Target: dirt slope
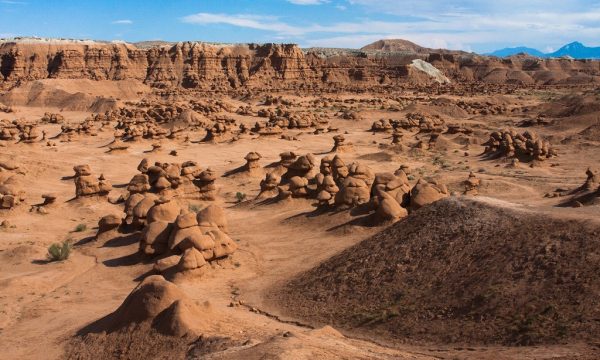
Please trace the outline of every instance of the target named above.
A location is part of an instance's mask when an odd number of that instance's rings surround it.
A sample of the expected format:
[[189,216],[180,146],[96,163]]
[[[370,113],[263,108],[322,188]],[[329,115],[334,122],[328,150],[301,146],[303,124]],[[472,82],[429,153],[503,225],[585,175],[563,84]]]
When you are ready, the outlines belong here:
[[274,295],[288,312],[315,321],[396,339],[443,342],[476,343],[530,344],[595,339],[600,333],[598,322],[600,290],[597,275],[600,268],[600,226],[573,220],[566,220],[480,201],[450,198],[413,213],[406,219],[347,250],[292,280]]

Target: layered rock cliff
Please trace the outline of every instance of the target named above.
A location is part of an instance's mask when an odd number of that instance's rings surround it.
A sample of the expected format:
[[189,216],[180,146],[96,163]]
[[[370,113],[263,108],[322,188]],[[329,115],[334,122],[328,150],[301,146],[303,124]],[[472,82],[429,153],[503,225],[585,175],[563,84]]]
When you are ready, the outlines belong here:
[[600,79],[600,62],[587,60],[539,59],[528,57],[516,57],[505,59],[444,51],[424,53],[377,51],[357,51],[317,49],[302,50],[297,45],[285,44],[214,45],[205,43],[189,42],[143,47],[122,43],[51,41],[17,41],[0,42],[0,82],[4,90],[31,80],[50,79],[137,80],[156,88],[171,88],[175,87],[217,90],[245,87],[306,89],[328,87],[387,85],[417,83],[428,81],[411,64],[415,58],[431,63],[453,82],[481,82],[501,84],[550,84],[597,83]]

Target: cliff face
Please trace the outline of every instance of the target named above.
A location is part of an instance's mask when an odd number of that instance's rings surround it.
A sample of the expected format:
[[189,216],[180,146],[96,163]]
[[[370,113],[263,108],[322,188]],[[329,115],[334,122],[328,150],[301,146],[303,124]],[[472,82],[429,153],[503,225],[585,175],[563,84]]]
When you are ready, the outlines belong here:
[[295,45],[266,44],[262,45],[232,45],[220,46],[201,43],[186,42],[173,45],[143,49],[130,44],[47,42],[22,43],[18,42],[5,42],[0,44],[0,82],[5,89],[27,81],[45,79],[138,80],[154,87],[165,88],[177,87],[207,89],[226,89],[244,87],[277,88],[311,88],[335,86],[363,86],[423,82],[422,76],[412,76],[411,61],[417,58],[427,61],[439,69],[452,81],[537,84],[576,83],[597,83],[600,79],[600,61],[550,59],[542,60],[526,57],[516,57],[504,60],[461,53],[442,53],[416,54],[381,52],[341,52],[325,55],[315,51],[303,51]]

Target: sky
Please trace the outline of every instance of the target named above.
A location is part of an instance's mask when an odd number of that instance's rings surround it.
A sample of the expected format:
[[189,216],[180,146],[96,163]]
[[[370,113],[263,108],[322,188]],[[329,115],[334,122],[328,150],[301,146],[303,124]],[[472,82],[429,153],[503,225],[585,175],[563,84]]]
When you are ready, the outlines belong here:
[[483,53],[506,47],[527,46],[550,52],[571,41],[579,41],[589,46],[600,46],[600,0],[446,0],[212,0],[108,0],[104,1],[76,0],[0,0],[0,37],[30,36],[104,40],[122,40],[130,42],[149,40],[182,41],[186,40],[229,43],[296,43],[303,47],[332,47],[359,48],[376,40],[398,38],[409,40],[426,47],[455,49]]

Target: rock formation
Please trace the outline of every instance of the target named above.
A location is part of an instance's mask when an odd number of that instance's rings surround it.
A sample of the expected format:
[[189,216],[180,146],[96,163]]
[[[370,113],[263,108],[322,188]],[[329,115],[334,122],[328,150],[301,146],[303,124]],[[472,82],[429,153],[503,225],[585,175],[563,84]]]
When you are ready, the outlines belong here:
[[541,161],[558,155],[548,141],[543,139],[533,132],[527,130],[521,134],[516,133],[513,129],[508,131],[496,132],[491,133],[488,141],[482,145],[486,146],[484,153],[487,157],[498,157],[515,158],[521,161]]
[[[519,80],[523,84],[569,82],[594,81],[597,68],[592,61],[579,61],[572,63],[559,63],[561,59],[543,59],[534,67],[528,58],[511,58],[511,62],[503,62],[496,58],[464,53],[448,53],[433,50],[429,53],[382,53],[370,50],[348,52],[338,50],[334,55],[319,49],[303,51],[294,44],[278,44],[222,46],[191,42],[181,42],[174,45],[139,48],[131,44],[121,44],[64,42],[6,41],[0,45],[0,54],[2,58],[3,80],[7,87],[18,82],[52,78],[107,80],[137,80],[158,88],[170,88],[174,87],[223,90],[242,87],[297,88],[301,84],[307,87],[321,87],[327,84],[342,86],[370,87],[380,85],[380,80],[389,85],[411,83],[434,83],[439,80],[414,69],[413,60],[439,71],[450,78],[493,83]],[[565,78],[558,74],[550,77],[541,75],[547,68],[568,67],[563,74],[578,73]],[[510,72],[515,75],[505,79],[498,79],[488,75],[492,69]]]
[[110,182],[103,177],[102,173],[97,179],[93,176],[89,165],[78,165],[73,168],[75,173],[74,177],[75,187],[75,197],[77,198],[91,196],[106,196],[112,190],[112,186]]
[[353,147],[351,143],[347,143],[344,136],[342,135],[336,135],[333,137],[334,143],[334,145],[331,151],[331,152],[335,153],[338,152],[342,153],[343,152],[349,152],[353,150]]

